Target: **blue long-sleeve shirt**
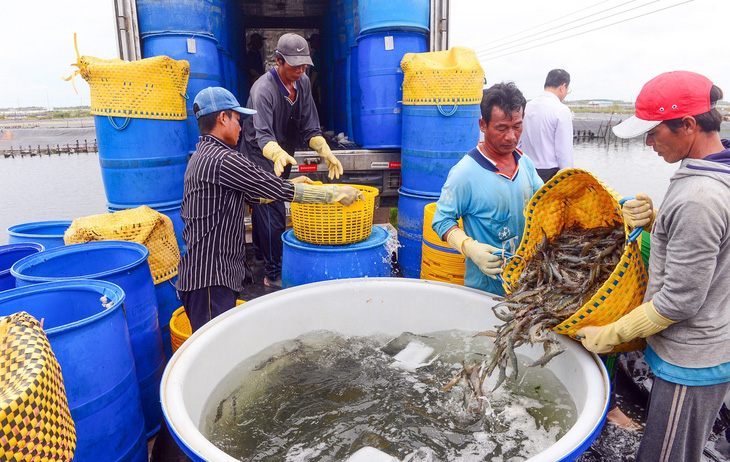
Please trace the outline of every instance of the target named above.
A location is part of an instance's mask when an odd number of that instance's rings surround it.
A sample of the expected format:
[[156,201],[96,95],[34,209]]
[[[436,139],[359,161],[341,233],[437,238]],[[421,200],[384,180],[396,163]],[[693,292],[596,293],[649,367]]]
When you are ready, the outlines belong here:
[[[531,160],[519,151],[512,152],[518,167],[510,176],[499,172],[495,164],[480,152],[478,148],[474,148],[452,168],[442,189],[432,223],[433,230],[441,237],[462,218],[465,234],[481,243],[488,244],[514,253],[520,243],[525,223],[523,212],[525,206],[537,190],[544,184],[538,175]],[[500,295],[504,294],[501,283],[485,275],[470,258],[466,258],[465,286],[476,288]]]

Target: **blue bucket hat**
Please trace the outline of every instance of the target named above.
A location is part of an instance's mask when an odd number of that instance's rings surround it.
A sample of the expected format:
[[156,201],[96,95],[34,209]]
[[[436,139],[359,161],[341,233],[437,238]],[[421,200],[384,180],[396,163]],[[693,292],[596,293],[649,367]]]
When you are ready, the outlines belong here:
[[256,110],[241,107],[234,95],[226,89],[221,87],[207,87],[199,92],[194,99],[194,104],[198,105],[199,109],[195,114],[196,120],[202,116],[225,110],[233,110],[245,116],[256,114]]

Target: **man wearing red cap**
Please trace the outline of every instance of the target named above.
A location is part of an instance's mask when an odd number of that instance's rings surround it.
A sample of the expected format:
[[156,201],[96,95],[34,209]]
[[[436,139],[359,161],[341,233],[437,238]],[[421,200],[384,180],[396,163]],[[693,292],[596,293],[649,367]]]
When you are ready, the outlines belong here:
[[716,417],[730,388],[730,141],[720,139],[719,133],[722,119],[714,104],[723,97],[722,91],[707,78],[693,72],[677,71],[662,74],[648,82],[637,97],[635,115],[614,128],[614,133],[623,139],[646,134],[646,144],[668,163],[682,162],[672,177],[660,211],[655,212],[647,195],[637,195],[637,200],[627,202],[623,212],[629,226],[643,226],[651,231],[651,249],[648,284],[644,303],[617,321],[607,325],[585,327],[578,332],[585,347],[596,353],[606,353],[620,343],[641,337],[647,340],[645,359],[656,376],[653,383],[646,425],[636,461],[699,461]]

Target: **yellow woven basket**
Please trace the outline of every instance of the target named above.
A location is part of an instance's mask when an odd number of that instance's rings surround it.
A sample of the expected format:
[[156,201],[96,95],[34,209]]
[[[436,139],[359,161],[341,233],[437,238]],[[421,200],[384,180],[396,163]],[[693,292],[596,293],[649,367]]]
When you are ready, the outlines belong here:
[[92,215],[75,219],[64,235],[64,241],[66,245],[105,240],[119,240],[135,242],[145,245],[150,252],[148,261],[155,285],[177,276],[177,268],[181,257],[171,218],[144,205],[139,207],[105,214]]
[[[543,230],[549,239],[559,235],[565,228],[580,227],[587,229],[624,223],[619,201],[622,197],[584,169],[565,169],[558,173],[533,196],[524,212],[526,222],[522,240],[514,258],[509,259],[502,276],[505,282],[505,290],[509,293],[511,284],[516,281],[543,239]],[[556,332],[576,338],[576,331],[583,326],[608,324],[620,318],[642,303],[648,279],[641,255],[639,241],[634,241],[626,245],[619,263],[602,287],[572,316],[554,328]],[[627,352],[643,347],[645,343],[641,338],[617,346],[612,352]],[[624,224],[625,234],[628,240],[629,228]]]
[[337,204],[315,204],[291,203],[292,226],[295,237],[301,241],[318,245],[342,245],[360,242],[368,238],[372,231],[375,198],[379,193],[378,188],[361,185],[348,185],[356,188],[363,192],[364,200],[358,201],[347,207]]
[[[170,328],[170,333],[172,352],[174,353],[192,334],[192,328],[183,305],[173,312],[173,314],[169,324]],[[246,301],[240,300],[236,300],[236,306],[243,304]]]
[[480,104],[483,94],[484,72],[475,53],[472,49],[457,46],[445,51],[418,53],[406,53],[400,63],[404,74],[402,105],[461,105]]
[[75,426],[70,413],[60,367],[40,323],[26,312],[20,312],[0,319],[0,461],[69,461],[73,459],[77,441]]

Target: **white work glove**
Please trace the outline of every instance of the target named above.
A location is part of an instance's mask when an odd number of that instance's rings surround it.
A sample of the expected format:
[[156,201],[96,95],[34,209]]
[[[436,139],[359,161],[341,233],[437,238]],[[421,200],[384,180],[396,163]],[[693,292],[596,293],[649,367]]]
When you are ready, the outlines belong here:
[[263,155],[274,163],[274,172],[276,176],[281,176],[287,164],[297,165],[297,161],[279,146],[279,144],[274,141],[269,141],[264,147],[262,151]]
[[465,232],[459,228],[454,228],[447,233],[447,241],[450,246],[472,260],[482,272],[493,279],[502,272],[503,259],[499,256],[492,253],[502,250],[488,244],[481,243],[467,236]]
[[625,221],[630,228],[642,227],[647,230],[650,230],[657,212],[653,208],[653,204],[651,198],[647,195],[643,193],[638,193],[635,199],[629,200],[623,204],[622,209]]
[[338,179],[344,172],[343,168],[339,160],[334,156],[325,139],[321,136],[313,136],[309,142],[309,146],[317,152],[325,161],[329,170],[329,180]]
[[358,200],[364,200],[364,195],[361,191],[351,186],[345,185],[311,185],[304,183],[299,184],[295,184],[295,191],[294,202],[324,204],[329,204],[338,203],[344,206],[348,206]]

